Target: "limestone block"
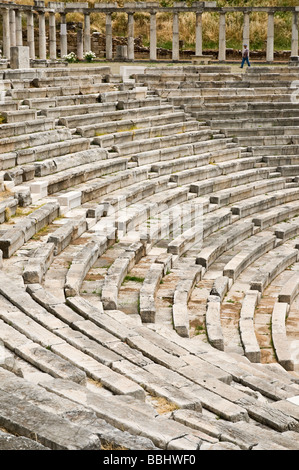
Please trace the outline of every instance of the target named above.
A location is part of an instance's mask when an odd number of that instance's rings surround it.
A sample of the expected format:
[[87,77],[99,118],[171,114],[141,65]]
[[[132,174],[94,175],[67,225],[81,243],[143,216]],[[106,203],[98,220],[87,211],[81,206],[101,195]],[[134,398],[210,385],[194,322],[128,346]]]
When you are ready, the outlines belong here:
[[11,69],[28,69],[30,68],[29,47],[25,46],[16,46],[10,48],[11,57],[10,60],[10,65]]

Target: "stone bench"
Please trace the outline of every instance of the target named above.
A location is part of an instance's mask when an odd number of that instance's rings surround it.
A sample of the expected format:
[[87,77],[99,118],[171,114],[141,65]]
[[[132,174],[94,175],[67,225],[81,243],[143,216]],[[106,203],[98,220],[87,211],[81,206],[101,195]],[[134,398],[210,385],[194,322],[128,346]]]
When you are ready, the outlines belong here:
[[252,219],[253,223],[258,226],[262,230],[273,225],[291,218],[299,214],[299,204],[295,201],[290,203],[282,205],[264,212],[264,213]]
[[200,264],[208,270],[212,264],[216,261],[218,257],[226,251],[231,249],[247,238],[253,235],[253,228],[254,226],[252,222],[239,221],[241,222],[235,222],[232,227],[226,228],[221,230],[215,234],[210,236],[202,249],[196,257],[196,264]]
[[259,302],[261,295],[259,291],[252,290],[247,292],[244,297],[242,303],[239,322],[240,337],[244,351],[245,356],[253,363],[260,363],[261,356],[260,349],[255,333],[254,328],[254,319],[255,309]]
[[[56,119],[73,115],[77,115],[92,114],[100,112],[111,112],[117,110],[117,103],[113,102],[109,103],[100,103],[96,102],[94,103],[74,104],[67,106],[57,106],[49,107],[40,111],[40,115]],[[32,99],[27,101],[33,101]]]
[[115,175],[105,175],[100,178],[91,180],[87,183],[84,183],[77,186],[77,190],[81,190],[81,200],[82,204],[98,198],[109,194],[113,191],[119,190],[122,188],[128,187],[134,184],[138,183],[142,181],[146,181],[148,177],[148,168],[134,168],[132,169],[126,170],[119,172]]
[[262,256],[264,254],[271,250],[275,247],[276,237],[270,232],[263,232],[260,234],[258,234],[251,237],[248,240],[239,251],[223,268],[223,275],[231,278],[234,282],[247,267]]
[[29,258],[24,268],[22,275],[25,284],[41,283],[44,276],[52,262],[54,255],[54,247],[55,247],[53,243],[48,243],[36,249],[31,253],[29,254]]
[[227,225],[231,224],[231,214],[230,210],[226,209],[220,209],[214,214],[208,215],[203,218],[203,220],[198,219],[194,226],[188,229],[178,236],[173,240],[168,243],[167,251],[170,253],[181,256],[183,254],[193,246],[201,242],[208,236],[214,232]]
[[81,115],[76,116],[76,115],[60,118],[58,122],[59,124],[70,128],[79,127],[86,125],[98,124],[99,120],[102,123],[113,121],[128,119],[132,120],[144,117],[150,117],[156,115],[161,115],[170,113],[173,109],[172,105],[164,104],[165,105],[157,106],[131,109],[127,110],[118,110],[110,112],[94,113],[93,114]]
[[157,263],[152,263],[147,273],[141,288],[139,296],[140,306],[139,310],[142,322],[145,323],[154,323],[155,321],[156,310],[155,305],[155,295],[163,276],[163,272],[164,268],[163,264]]
[[281,246],[269,252],[265,259],[262,258],[263,265],[258,267],[255,275],[250,282],[250,290],[257,290],[262,293],[268,285],[272,282],[274,278],[292,264],[297,261],[298,255],[298,250]]
[[105,148],[106,147],[112,147],[120,144],[132,142],[136,140],[140,140],[171,135],[184,132],[188,132],[195,131],[199,129],[199,125],[197,121],[186,121],[178,123],[170,124],[165,124],[163,127],[159,126],[155,126],[146,128],[136,129],[114,133],[96,137],[93,139],[93,143]]
[[210,196],[210,202],[217,205],[222,206],[237,203],[242,200],[274,191],[285,189],[286,185],[286,181],[285,178],[274,178],[276,179],[264,180],[260,181],[237,186],[233,188],[229,188],[218,191]]
[[283,242],[297,236],[299,233],[299,224],[296,223],[296,219],[294,220],[289,221],[291,222],[282,222],[273,227],[275,235],[275,236]]
[[[41,162],[37,161],[34,162],[35,172],[35,176],[38,177],[46,176],[83,165],[105,160],[108,158],[108,153],[105,149],[95,148],[88,148],[89,147],[86,143],[85,138],[81,143],[79,138],[77,143],[76,140],[73,146],[71,141],[64,146],[61,147],[65,149],[61,154],[55,155],[55,148],[53,154],[53,158],[50,151],[48,157]],[[45,156],[48,154],[45,151]],[[84,147],[87,147],[85,150]]]
[[6,124],[0,124],[0,139],[8,137],[17,136],[21,136],[24,134],[28,134],[41,132],[53,130],[55,129],[55,123],[53,119],[43,118],[36,118],[38,119],[28,121]]
[[[278,296],[278,302],[282,302],[291,305],[298,294],[299,290],[299,277],[297,272],[294,272],[294,273],[290,278],[282,287]],[[298,248],[297,244],[295,248]]]
[[184,132],[180,134],[173,134],[168,136],[147,138],[147,140],[135,140],[132,142],[125,143],[113,146],[112,150],[116,152],[120,155],[130,155],[154,150],[168,147],[172,147],[181,145],[188,144],[195,142],[207,140],[211,137],[211,133],[209,129],[190,132]]
[[231,208],[233,214],[238,215],[242,218],[258,212],[266,210],[274,206],[278,206],[289,202],[298,200],[299,188],[289,188],[281,190],[276,190],[274,194],[260,195],[254,196],[243,201],[238,203],[237,205],[232,205]]
[[5,231],[0,238],[0,249],[2,250],[4,258],[9,258],[27,241],[41,229],[52,222],[55,218],[59,216],[60,210],[59,204],[56,202],[49,202],[22,219],[21,221],[16,223],[13,228]]
[[51,143],[56,144],[72,138],[70,130],[65,128],[61,128],[63,129],[58,129],[46,131],[43,131],[31,134],[26,132],[24,128],[24,135],[13,135],[6,137],[0,139],[0,154],[11,152],[15,152],[18,150],[25,149],[31,147],[35,147],[40,145],[51,144]]
[[123,119],[119,121],[109,121],[87,125],[83,125],[78,124],[76,128],[76,132],[83,137],[94,137],[112,133],[127,131],[133,129],[145,128],[168,124],[179,123],[186,121],[186,117],[185,113],[181,111],[182,112],[173,112],[161,115],[148,117],[144,118],[137,118],[133,116],[129,116],[128,119]]
[[250,184],[254,182],[262,180],[266,180],[269,176],[270,169],[266,168],[253,168],[255,169],[245,170],[241,171],[234,174],[225,175],[204,180],[198,183],[194,181],[190,186],[190,192],[198,195],[199,196],[211,193],[215,193],[222,190],[240,186],[246,184]]
[[247,110],[234,110],[229,111],[221,110],[217,110],[213,111],[209,110],[196,111],[192,110],[192,114],[197,120],[202,121],[224,120],[227,119],[228,121],[235,120],[244,120],[247,115],[248,120],[255,119],[255,120],[262,119],[272,120],[276,119],[285,118],[297,118],[299,115],[299,111],[296,109],[290,109],[281,109]]
[[[208,183],[212,184],[215,178],[233,173],[237,173],[245,170],[249,170],[256,168],[256,164],[260,162],[254,157],[242,158],[238,158],[237,155],[240,155],[240,149],[229,149],[230,156],[227,157],[227,161],[202,166],[194,169],[181,171],[180,173],[170,175],[170,181],[179,185],[195,183],[196,181],[209,180]],[[191,186],[194,188],[190,192],[194,192],[195,186]],[[257,167],[256,172],[258,173],[259,169]],[[228,181],[229,177],[225,180]]]
[[288,371],[294,371],[294,362],[291,358],[291,354],[289,349],[289,345],[286,332],[286,326],[285,324],[289,308],[289,304],[282,302],[276,302],[273,309],[271,319],[271,329],[273,345],[278,362]]
[[[58,192],[63,191],[73,186],[81,184],[113,173],[125,171],[127,168],[127,159],[123,158],[119,158],[117,159],[111,159],[90,163],[86,163],[73,168],[73,167],[62,170],[56,173],[52,173],[46,177],[40,177],[37,181],[48,181],[48,196]],[[104,180],[100,181],[104,183]],[[80,190],[78,187],[76,190]]]
[[[130,159],[138,164],[138,166],[182,158],[198,155],[198,156],[208,154],[210,155],[206,155],[207,161],[213,161],[213,154],[216,161],[230,160],[234,158],[239,158],[240,154],[240,149],[236,148],[229,148],[228,142],[223,141],[222,139],[206,140],[206,134],[203,133],[202,138],[196,142],[184,143],[180,144],[178,139],[177,145],[138,153],[134,155],[131,153]],[[203,160],[202,165],[203,167],[205,164],[205,160]],[[179,140],[183,140],[183,136],[182,138]]]

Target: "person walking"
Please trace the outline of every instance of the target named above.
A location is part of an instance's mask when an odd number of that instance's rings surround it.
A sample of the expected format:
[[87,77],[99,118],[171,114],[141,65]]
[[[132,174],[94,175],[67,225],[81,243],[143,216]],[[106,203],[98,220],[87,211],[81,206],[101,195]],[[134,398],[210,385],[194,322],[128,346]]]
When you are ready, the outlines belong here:
[[247,44],[244,44],[244,48],[242,52],[242,60],[241,67],[239,68],[243,68],[245,61],[247,64],[249,68],[251,66],[249,60],[249,50]]

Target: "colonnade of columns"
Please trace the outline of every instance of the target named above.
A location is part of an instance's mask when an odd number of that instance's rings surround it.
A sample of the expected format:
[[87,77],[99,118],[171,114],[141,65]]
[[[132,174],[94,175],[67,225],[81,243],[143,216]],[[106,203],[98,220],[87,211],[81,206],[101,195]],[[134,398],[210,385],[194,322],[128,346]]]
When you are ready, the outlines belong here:
[[[3,33],[3,56],[10,59],[10,47],[23,45],[23,31],[22,26],[23,16],[27,21],[27,45],[29,49],[29,57],[34,60],[37,56],[41,59],[46,59],[47,56],[54,61],[57,57],[56,30],[56,17],[55,10],[48,10],[49,51],[47,55],[46,30],[46,15],[45,10],[28,10],[0,7],[0,11],[2,15]],[[84,28],[78,32],[77,41],[77,53],[79,58],[83,58],[84,54],[91,50],[90,12],[84,11]],[[266,60],[270,62],[274,61],[274,10],[268,9]],[[219,19],[219,61],[226,61],[226,12],[220,10]],[[150,11],[150,60],[157,60],[157,21],[156,17],[157,11]],[[173,10],[172,55],[172,61],[179,61],[179,11]],[[195,35],[196,41],[195,54],[201,57],[203,50],[202,27],[202,17],[203,11],[195,11],[196,18]],[[128,16],[128,41],[127,48],[129,60],[134,60],[134,11],[129,11]],[[65,12],[59,12],[60,18],[60,58],[67,54],[67,29]],[[106,17],[106,60],[112,60],[112,12],[105,11]],[[291,55],[298,56],[298,13],[297,8],[293,13]],[[244,11],[243,32],[243,42],[249,45],[250,17],[250,11]],[[34,29],[34,15],[38,15],[38,51],[35,50]]]

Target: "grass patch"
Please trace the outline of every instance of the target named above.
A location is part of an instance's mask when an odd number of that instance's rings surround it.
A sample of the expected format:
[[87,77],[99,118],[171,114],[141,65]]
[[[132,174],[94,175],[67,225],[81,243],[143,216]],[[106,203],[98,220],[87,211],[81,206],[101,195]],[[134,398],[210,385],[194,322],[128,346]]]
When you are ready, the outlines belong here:
[[127,275],[124,280],[124,282],[126,282],[130,281],[142,283],[144,282],[144,278],[143,277],[133,276]]

